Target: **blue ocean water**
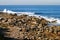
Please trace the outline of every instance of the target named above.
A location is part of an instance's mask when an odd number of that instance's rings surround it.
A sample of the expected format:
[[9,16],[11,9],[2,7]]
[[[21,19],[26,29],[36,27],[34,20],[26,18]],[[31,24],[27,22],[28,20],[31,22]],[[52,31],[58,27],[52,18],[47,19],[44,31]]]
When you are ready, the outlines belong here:
[[35,12],[36,15],[40,15],[47,16],[51,17],[60,18],[60,5],[0,5],[0,11],[3,11],[5,9],[17,12]]

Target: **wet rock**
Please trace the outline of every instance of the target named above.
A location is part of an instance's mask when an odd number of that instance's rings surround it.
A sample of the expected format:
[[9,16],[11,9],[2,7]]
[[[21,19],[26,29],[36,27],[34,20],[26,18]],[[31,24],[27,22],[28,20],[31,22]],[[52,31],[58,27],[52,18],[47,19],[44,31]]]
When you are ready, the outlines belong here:
[[56,23],[57,20],[55,20],[50,23]]
[[15,14],[10,13],[10,15],[15,16],[17,16],[16,12]]
[[44,26],[46,26],[48,23],[48,21],[43,18],[39,21],[42,21],[40,23]]

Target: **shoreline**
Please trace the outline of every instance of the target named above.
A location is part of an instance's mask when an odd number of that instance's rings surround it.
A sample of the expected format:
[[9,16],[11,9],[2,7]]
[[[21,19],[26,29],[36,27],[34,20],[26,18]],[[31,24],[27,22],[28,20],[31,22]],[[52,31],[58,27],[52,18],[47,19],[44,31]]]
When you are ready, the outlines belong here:
[[21,15],[26,14],[24,15],[34,16],[38,18],[40,17],[41,18],[45,18],[43,19],[47,20],[51,22],[55,22],[54,25],[60,24],[60,19],[58,18],[45,16],[40,15],[36,15],[35,12],[16,12],[9,10],[5,9],[1,12],[6,13],[11,14],[9,13],[13,14],[17,14],[18,16]]
[[60,26],[60,23],[56,23],[59,22],[60,20],[58,21],[58,19],[52,18],[53,19],[48,19],[48,17],[46,17],[39,15],[35,15],[34,12],[16,12],[8,11],[5,9],[6,10],[2,12],[1,10],[2,13],[12,14],[16,14],[17,16],[24,15],[33,16],[40,19],[43,18],[51,23],[48,24],[53,25],[55,25]]

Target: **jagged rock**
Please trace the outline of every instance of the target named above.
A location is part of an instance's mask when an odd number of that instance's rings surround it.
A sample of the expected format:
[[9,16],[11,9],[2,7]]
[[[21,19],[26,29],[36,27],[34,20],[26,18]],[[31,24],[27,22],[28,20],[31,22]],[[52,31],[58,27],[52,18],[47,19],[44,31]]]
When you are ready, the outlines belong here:
[[50,23],[56,23],[57,20],[55,20]]

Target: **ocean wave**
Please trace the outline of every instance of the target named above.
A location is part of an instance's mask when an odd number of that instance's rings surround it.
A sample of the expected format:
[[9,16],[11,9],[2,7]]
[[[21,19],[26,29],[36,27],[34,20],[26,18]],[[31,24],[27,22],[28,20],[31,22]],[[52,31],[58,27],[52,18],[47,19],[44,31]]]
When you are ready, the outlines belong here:
[[3,12],[15,14],[14,13],[20,14],[24,14],[33,15],[35,13],[33,12],[15,12],[10,10],[4,9]]
[[36,15],[35,12],[15,12],[5,9],[4,8],[3,12],[15,14],[15,13],[19,15],[20,14],[26,14],[30,16],[34,16],[39,17],[40,16],[40,17],[45,19],[51,22],[51,21],[55,21],[56,19],[56,24],[60,24],[60,19],[59,18],[49,17],[48,16]]

